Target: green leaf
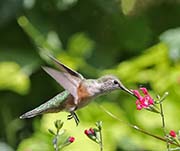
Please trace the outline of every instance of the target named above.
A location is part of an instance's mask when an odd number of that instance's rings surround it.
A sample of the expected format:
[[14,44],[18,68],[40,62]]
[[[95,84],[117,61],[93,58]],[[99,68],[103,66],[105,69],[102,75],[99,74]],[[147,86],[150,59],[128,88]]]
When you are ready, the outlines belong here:
[[56,135],[53,130],[49,129],[48,128],[49,133],[53,134],[51,135]]
[[62,128],[64,123],[60,120],[56,120],[54,123],[55,126],[58,130]]

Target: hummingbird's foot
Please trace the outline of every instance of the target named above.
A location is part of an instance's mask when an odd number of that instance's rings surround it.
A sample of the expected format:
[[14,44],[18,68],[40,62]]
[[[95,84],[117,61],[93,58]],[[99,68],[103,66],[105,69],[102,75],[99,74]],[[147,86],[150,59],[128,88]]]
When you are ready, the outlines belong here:
[[70,111],[70,113],[67,117],[68,120],[72,119],[73,117],[74,119],[75,120],[77,127],[80,121],[76,113],[72,111],[71,113]]

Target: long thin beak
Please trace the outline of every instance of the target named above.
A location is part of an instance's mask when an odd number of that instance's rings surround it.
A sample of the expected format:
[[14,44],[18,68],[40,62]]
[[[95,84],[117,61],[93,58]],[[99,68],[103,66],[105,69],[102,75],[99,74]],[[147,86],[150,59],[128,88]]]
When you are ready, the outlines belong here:
[[120,86],[119,84],[120,89],[124,91],[137,98],[134,93],[125,87],[125,86],[121,84]]

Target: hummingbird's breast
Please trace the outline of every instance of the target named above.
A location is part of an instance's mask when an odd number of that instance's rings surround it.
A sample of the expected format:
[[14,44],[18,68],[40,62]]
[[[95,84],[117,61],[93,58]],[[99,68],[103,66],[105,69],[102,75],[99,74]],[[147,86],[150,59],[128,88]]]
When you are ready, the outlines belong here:
[[75,100],[73,99],[75,99],[71,94],[71,98],[70,96],[69,99],[68,98],[66,102],[65,100],[65,105],[64,105],[67,111],[73,111],[74,109],[78,109],[83,107],[90,103],[91,99],[97,96],[101,91],[99,89],[99,84],[98,86],[95,80],[84,80],[86,81],[82,81],[77,88],[77,99],[78,103],[76,104],[75,105]]
[[84,82],[80,83],[80,84],[77,90],[78,98],[78,108],[81,108],[87,105],[91,100],[93,96],[93,95],[89,90],[89,85],[88,87],[87,83],[82,83]]
[[95,89],[93,81],[85,81],[81,83],[80,84],[77,90],[78,98],[78,108],[81,108],[87,105],[92,99],[93,98],[98,94],[96,92],[98,91],[94,91],[97,89]]
[[79,104],[75,104],[75,97],[70,94],[67,98],[66,101],[63,102],[61,106],[62,106],[62,108],[66,111],[73,111],[77,109],[81,108],[87,105],[90,101],[92,97],[88,90],[88,88],[82,83],[81,82],[77,89],[78,103]]

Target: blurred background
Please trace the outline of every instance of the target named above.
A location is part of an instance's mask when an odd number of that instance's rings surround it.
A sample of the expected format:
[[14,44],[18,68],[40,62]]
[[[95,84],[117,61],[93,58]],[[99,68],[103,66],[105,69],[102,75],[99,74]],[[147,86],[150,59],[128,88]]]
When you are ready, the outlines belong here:
[[50,53],[67,65],[81,73],[88,78],[96,78],[105,74],[113,74],[119,77],[126,86],[131,89],[137,89],[141,86],[145,86],[149,91],[151,95],[155,98],[157,94],[162,95],[168,90],[169,95],[163,104],[164,108],[167,132],[171,129],[178,131],[180,128],[180,108],[179,110],[180,102],[180,0],[90,0],[46,0],[42,1],[38,0],[0,0],[0,124],[0,150],[5,151],[53,151],[52,140],[52,136],[47,132],[48,128],[54,128],[53,122],[58,118],[65,122],[64,128],[71,135],[76,137],[76,141],[65,149],[75,151],[83,150],[90,151],[99,150],[98,145],[91,141],[83,134],[84,130],[90,127],[94,127],[94,123],[99,120],[103,121],[103,129],[104,147],[105,151],[123,151],[130,150],[134,151],[155,150],[166,150],[166,144],[165,143],[140,133],[127,126],[124,122],[120,122],[112,118],[99,107],[99,104],[107,109],[124,121],[130,123],[137,125],[146,130],[157,135],[163,136],[161,120],[160,116],[145,110],[137,111],[134,98],[119,91],[98,98],[87,107],[77,112],[81,121],[80,125],[77,128],[73,120],[67,121],[67,113],[48,114],[30,119],[26,120],[20,120],[19,116],[23,113],[36,107],[64,89],[59,85],[42,70],[41,66],[46,65],[54,67],[52,63],[45,54]]

